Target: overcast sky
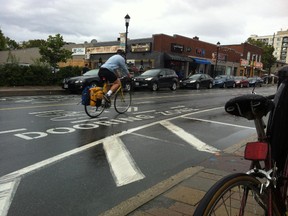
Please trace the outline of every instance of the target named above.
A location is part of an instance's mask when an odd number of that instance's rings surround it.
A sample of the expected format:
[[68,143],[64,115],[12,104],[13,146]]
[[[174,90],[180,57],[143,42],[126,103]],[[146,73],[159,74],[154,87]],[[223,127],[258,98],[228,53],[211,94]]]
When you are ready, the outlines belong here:
[[154,34],[162,34],[172,35],[176,34],[188,37],[198,36],[200,40],[216,44],[218,41],[222,44],[238,44],[244,42],[252,34],[256,34],[260,36],[267,35],[271,35],[279,31],[288,29],[288,0],[124,0],[120,1],[114,0],[50,0],[46,1],[38,0],[0,0],[1,9],[0,16],[0,28],[5,36],[18,42],[36,39],[47,39],[49,35],[61,34],[66,42],[84,43],[85,41],[90,42],[93,38],[99,42],[116,40],[120,33],[125,31],[125,24],[124,17],[127,13],[131,17],[128,37],[134,39],[150,37]]

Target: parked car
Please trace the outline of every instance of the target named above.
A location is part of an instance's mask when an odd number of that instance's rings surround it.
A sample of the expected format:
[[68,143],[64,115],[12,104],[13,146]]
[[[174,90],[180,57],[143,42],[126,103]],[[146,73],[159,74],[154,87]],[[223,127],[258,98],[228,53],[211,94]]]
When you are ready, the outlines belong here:
[[249,82],[247,77],[245,76],[235,76],[234,78],[236,83],[236,87],[242,88],[245,87],[249,87]]
[[252,77],[248,78],[250,88],[251,87],[255,87],[259,86],[257,87],[262,87],[263,83],[263,79],[259,78],[261,77],[256,76],[254,77]]
[[236,87],[236,83],[234,77],[235,76],[229,75],[220,75],[216,76],[213,82],[213,87],[227,88],[230,87],[234,88]]
[[138,76],[133,78],[133,85],[134,89],[141,88],[148,88],[154,91],[158,90],[160,88],[169,88],[174,91],[177,89],[179,83],[177,74],[174,70],[165,68],[162,68],[158,69],[151,69],[146,71],[140,75]]
[[194,74],[183,80],[180,80],[180,88],[193,88],[197,89],[205,87],[203,88],[206,88],[211,89],[213,86],[213,78],[207,74]]
[[276,84],[278,81],[278,76],[277,76],[273,74],[269,75],[262,77],[263,83],[268,84]]
[[[100,79],[98,75],[99,69],[93,69],[86,72],[86,73],[81,76],[73,77],[69,78],[65,78],[62,83],[62,88],[67,90],[71,92],[82,92],[83,89],[87,86],[99,86]],[[132,81],[131,78],[129,78],[125,76],[124,75],[121,79],[120,77],[123,86],[128,90],[131,90]]]

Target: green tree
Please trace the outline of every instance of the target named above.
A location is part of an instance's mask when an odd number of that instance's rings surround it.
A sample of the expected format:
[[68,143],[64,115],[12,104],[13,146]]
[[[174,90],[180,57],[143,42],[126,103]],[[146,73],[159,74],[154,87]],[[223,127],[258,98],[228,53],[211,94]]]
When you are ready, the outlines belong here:
[[2,32],[1,28],[0,30],[0,51],[2,51],[6,49],[6,39],[3,33]]
[[41,56],[40,61],[45,63],[46,62],[52,66],[54,70],[54,73],[57,66],[57,64],[60,62],[66,62],[67,60],[68,59],[72,57],[72,52],[68,50],[63,48],[63,47],[65,44],[64,40],[63,42],[63,38],[60,34],[56,34],[54,37],[50,35],[47,40],[39,47],[39,52]]
[[45,40],[39,39],[35,39],[37,40],[31,40],[23,42],[22,47],[24,48],[28,48],[39,47],[44,44],[45,44]]
[[265,42],[259,40],[251,39],[253,38],[248,38],[247,42],[254,45],[259,47],[263,49],[262,59],[261,60],[263,64],[263,68],[269,71],[269,75],[271,72],[271,67],[276,63],[276,59],[273,54],[274,50],[274,47],[265,43]]
[[6,42],[8,49],[13,50],[18,49],[19,48],[19,44],[14,40],[13,40],[8,37],[6,37]]

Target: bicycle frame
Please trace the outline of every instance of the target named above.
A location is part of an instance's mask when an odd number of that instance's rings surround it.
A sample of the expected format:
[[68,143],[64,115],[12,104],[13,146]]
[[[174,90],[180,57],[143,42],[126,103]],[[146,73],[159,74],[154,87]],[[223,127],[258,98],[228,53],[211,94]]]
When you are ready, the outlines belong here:
[[[254,175],[257,177],[261,177],[266,179],[266,182],[261,184],[261,191],[264,186],[267,190],[268,194],[268,199],[267,203],[268,209],[268,215],[273,215],[273,211],[272,206],[273,199],[278,199],[275,203],[278,208],[278,213],[280,214],[284,212],[286,208],[285,205],[287,201],[287,189],[288,165],[287,148],[285,153],[286,155],[284,164],[277,163],[277,156],[279,153],[277,149],[278,145],[280,145],[278,137],[279,133],[277,132],[278,127],[284,127],[279,125],[279,118],[281,118],[287,110],[285,107],[287,107],[288,83],[288,79],[283,78],[281,83],[278,87],[278,89],[274,99],[275,107],[271,112],[269,116],[267,132],[265,134],[265,125],[263,119],[255,119],[254,121],[259,141],[268,143],[268,151],[266,160],[264,162],[264,170],[260,165],[260,161],[253,161],[252,160],[250,170],[246,173],[250,175]],[[279,175],[276,165],[281,167],[280,176],[275,175]],[[287,143],[288,139],[280,141]],[[284,97],[287,100],[283,100]],[[282,133],[286,133],[283,130]],[[244,199],[242,203],[245,203]],[[285,125],[287,125],[287,121]],[[280,151],[284,149],[282,148]]]

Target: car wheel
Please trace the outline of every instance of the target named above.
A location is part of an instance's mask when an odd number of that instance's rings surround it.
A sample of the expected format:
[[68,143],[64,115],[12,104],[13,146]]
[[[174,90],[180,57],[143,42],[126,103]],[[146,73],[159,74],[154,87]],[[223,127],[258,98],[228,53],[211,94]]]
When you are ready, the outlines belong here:
[[213,83],[209,83],[208,85],[208,89],[211,89],[213,87]]
[[158,89],[158,84],[157,83],[153,83],[152,86],[152,91],[157,91]]
[[232,88],[235,88],[236,86],[235,82],[234,84],[233,82]]
[[196,89],[199,90],[200,88],[200,84],[198,83],[196,83]]
[[240,86],[240,88],[243,88],[243,83],[241,83]]
[[223,83],[223,84],[222,88],[226,88],[226,83]]
[[174,91],[177,89],[177,83],[175,82],[174,81],[171,87],[171,90]]

